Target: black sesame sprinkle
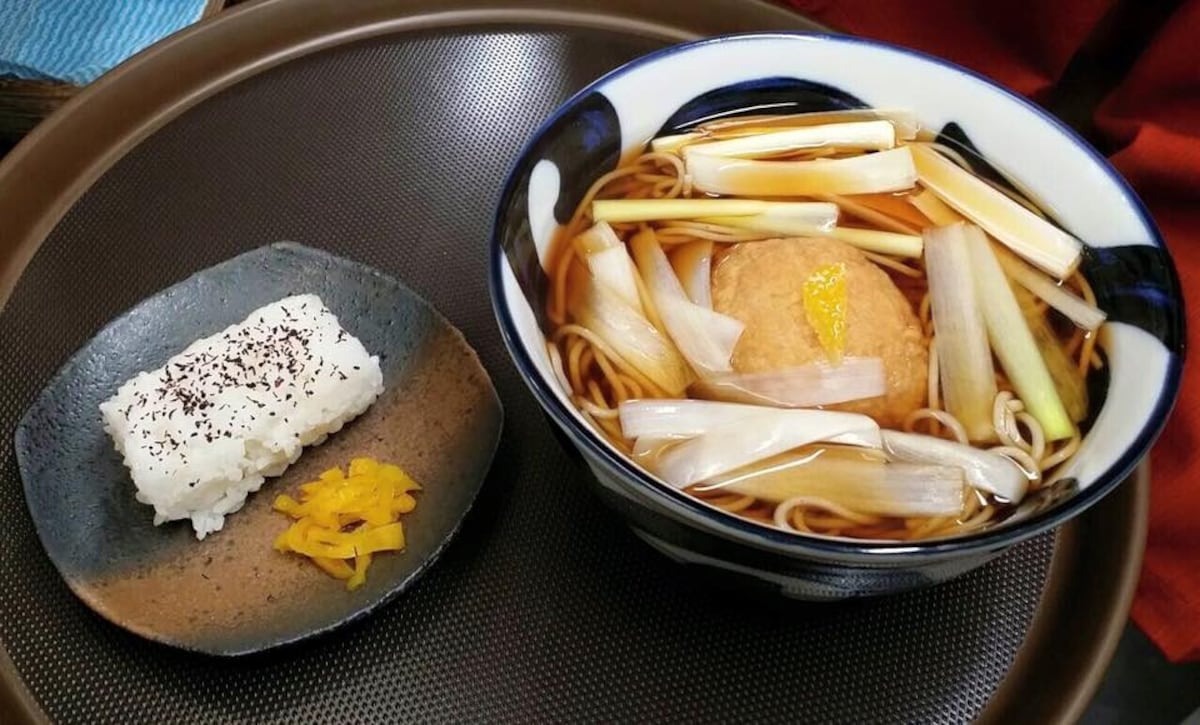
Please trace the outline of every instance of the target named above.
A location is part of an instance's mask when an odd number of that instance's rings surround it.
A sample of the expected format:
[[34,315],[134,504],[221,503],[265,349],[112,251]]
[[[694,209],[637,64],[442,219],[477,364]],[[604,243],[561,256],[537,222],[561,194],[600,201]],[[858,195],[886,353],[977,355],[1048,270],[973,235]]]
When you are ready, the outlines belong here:
[[[252,412],[240,413],[229,423],[213,417],[211,413],[236,409],[228,401],[228,394],[240,391],[247,404],[259,410],[269,407],[260,397],[268,394],[274,402],[291,402],[293,409],[298,407],[297,394],[301,389],[307,399],[315,396],[311,384],[322,375],[344,381],[349,377],[335,366],[327,366],[323,356],[314,354],[313,330],[303,327],[295,309],[281,306],[270,323],[260,315],[234,329],[224,331],[214,338],[216,346],[183,356],[160,369],[150,386],[141,388],[123,413],[130,422],[129,436],[140,438],[152,459],[157,461],[174,454],[185,462],[188,441],[202,437],[207,444],[221,438],[232,438],[250,429],[248,422],[258,419]],[[157,421],[174,419],[178,413],[187,431],[162,432]],[[339,328],[336,333],[336,342],[346,341],[348,334]],[[329,314],[320,306],[314,306],[316,314]],[[302,302],[298,312],[303,313],[309,308]],[[258,397],[246,395],[245,391],[257,391]],[[279,417],[272,409],[268,417]]]

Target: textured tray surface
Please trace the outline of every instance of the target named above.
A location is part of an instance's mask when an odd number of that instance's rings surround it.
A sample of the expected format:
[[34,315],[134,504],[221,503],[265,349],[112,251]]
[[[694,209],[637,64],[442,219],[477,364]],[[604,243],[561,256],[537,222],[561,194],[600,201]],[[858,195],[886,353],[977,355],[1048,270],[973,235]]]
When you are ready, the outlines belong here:
[[889,599],[828,607],[751,601],[711,588],[648,550],[585,490],[582,472],[560,447],[505,354],[487,299],[484,253],[494,200],[508,165],[538,121],[570,93],[605,70],[658,46],[655,40],[602,31],[494,29],[394,35],[318,53],[255,76],[202,103],[151,136],[102,177],[57,227],[27,270],[0,321],[0,437],[9,441],[18,417],[57,366],[108,320],[152,292],[238,252],[283,238],[323,248],[395,274],[436,305],[480,352],[509,414],[496,465],[475,510],[440,564],[410,592],[365,621],[329,639],[248,660],[221,663],[146,643],[100,620],[72,597],[41,552],[23,501],[10,445],[0,453],[0,525],[6,533],[0,564],[0,635],[25,683],[51,719],[60,722],[411,719],[793,719],[962,722],[980,712],[1010,665],[1037,604],[1055,543],[1050,536],[1030,541],[975,573],[943,587]]

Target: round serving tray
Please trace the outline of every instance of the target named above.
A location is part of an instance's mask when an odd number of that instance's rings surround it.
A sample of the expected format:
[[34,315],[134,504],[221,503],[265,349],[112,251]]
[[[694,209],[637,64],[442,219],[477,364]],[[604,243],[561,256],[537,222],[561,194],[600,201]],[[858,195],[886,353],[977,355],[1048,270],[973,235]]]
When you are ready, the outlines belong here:
[[1149,479],[1146,467],[1095,508],[1058,532],[1024,543],[977,572],[940,587],[884,599],[823,606],[763,600],[715,587],[653,553],[586,491],[583,470],[557,442],[505,353],[486,298],[485,250],[492,207],[509,164],[535,125],[572,92],[618,64],[667,44],[709,34],[814,27],[796,14],[750,0],[604,1],[364,0],[332,6],[324,0],[266,0],[231,11],[156,45],[101,79],[36,129],[0,165],[0,437],[10,440],[18,418],[59,365],[107,321],[152,292],[238,252],[285,238],[324,248],[395,274],[437,306],[479,351],[510,415],[495,466],[475,510],[437,568],[409,593],[346,631],[273,654],[220,663],[141,640],[96,617],[72,596],[43,553],[26,510],[10,444],[0,452],[0,710],[30,721],[111,722],[176,719],[194,721],[805,719],[844,721],[1075,721],[1095,692],[1124,624],[1142,556]]

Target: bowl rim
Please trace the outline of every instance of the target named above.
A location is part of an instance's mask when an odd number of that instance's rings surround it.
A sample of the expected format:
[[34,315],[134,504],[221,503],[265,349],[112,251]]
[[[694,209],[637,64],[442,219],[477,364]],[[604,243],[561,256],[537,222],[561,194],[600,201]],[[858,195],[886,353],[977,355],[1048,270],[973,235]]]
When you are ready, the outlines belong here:
[[[1006,527],[946,538],[906,542],[839,539],[788,531],[750,521],[720,511],[687,494],[665,485],[601,442],[598,435],[569,412],[542,375],[522,343],[506,299],[501,267],[508,262],[501,243],[506,212],[517,190],[519,177],[529,164],[531,151],[568,111],[609,82],[672,55],[713,44],[737,45],[779,40],[828,43],[834,45],[865,46],[887,53],[897,53],[954,71],[996,91],[1056,130],[1083,151],[1130,202],[1133,211],[1148,231],[1151,245],[1164,251],[1171,299],[1182,311],[1184,302],[1176,268],[1164,239],[1142,200],[1108,160],[1069,126],[1033,102],[977,72],[925,52],[882,41],[822,32],[800,31],[772,31],[720,35],[665,47],[634,59],[595,79],[558,106],[532,133],[512,163],[501,188],[489,241],[489,295],[502,338],[524,381],[542,408],[587,455],[619,474],[616,479],[710,533],[789,554],[880,557],[901,555],[929,557],[996,550],[1016,544],[1068,521],[1100,500],[1128,477],[1160,435],[1179,396],[1185,351],[1170,350],[1165,379],[1152,411],[1128,449],[1090,485],[1063,503],[1039,512]],[[1186,326],[1186,315],[1180,315],[1179,325]]]

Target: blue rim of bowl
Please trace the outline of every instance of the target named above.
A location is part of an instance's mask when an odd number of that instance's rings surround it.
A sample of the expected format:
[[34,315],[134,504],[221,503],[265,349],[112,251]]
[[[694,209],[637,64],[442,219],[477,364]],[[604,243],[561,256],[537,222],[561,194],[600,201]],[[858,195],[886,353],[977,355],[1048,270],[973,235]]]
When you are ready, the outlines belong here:
[[825,538],[766,526],[720,511],[683,492],[664,485],[600,441],[596,433],[573,416],[544,379],[521,342],[514,322],[504,300],[500,265],[507,263],[500,241],[505,211],[516,191],[518,175],[530,165],[529,152],[569,109],[610,81],[668,56],[706,45],[783,39],[867,46],[887,52],[898,53],[953,70],[999,92],[1062,133],[1104,171],[1107,178],[1129,199],[1151,237],[1152,244],[1165,251],[1173,298],[1182,307],[1182,297],[1177,272],[1165,242],[1141,199],[1121,176],[1095,148],[1064,123],[1024,97],[965,67],[917,50],[883,42],[827,33],[798,31],[792,32],[756,32],[725,35],[674,45],[643,55],[601,76],[570,97],[539,125],[521,150],[505,178],[489,238],[489,291],[493,309],[504,341],[521,374],[544,410],[593,456],[640,485],[644,493],[675,509],[680,508],[712,525],[709,532],[726,537],[727,532],[794,553],[807,551],[820,554],[893,555],[933,555],[994,550],[1021,542],[1062,523],[1089,508],[1127,478],[1162,431],[1178,397],[1184,356],[1171,351],[1165,380],[1152,413],[1128,450],[1087,488],[1072,496],[1065,504],[1055,506],[1008,526],[961,536],[914,542],[879,542]]

